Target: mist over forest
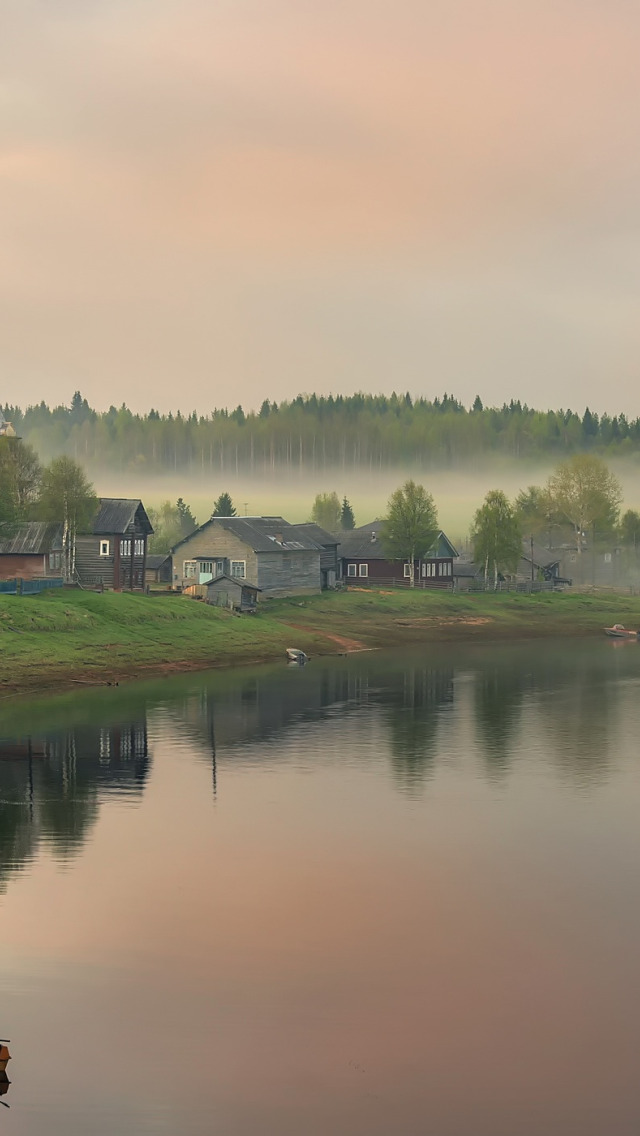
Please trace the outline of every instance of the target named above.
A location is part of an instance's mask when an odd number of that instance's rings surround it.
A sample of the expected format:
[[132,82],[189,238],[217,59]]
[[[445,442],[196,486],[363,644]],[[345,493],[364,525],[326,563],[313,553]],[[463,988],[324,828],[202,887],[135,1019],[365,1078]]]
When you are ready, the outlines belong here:
[[221,491],[230,491],[239,514],[282,514],[294,522],[308,519],[316,492],[334,492],[348,497],[360,525],[384,514],[389,494],[407,476],[414,476],[428,486],[438,505],[440,522],[454,540],[463,541],[484,494],[494,486],[513,496],[530,484],[542,484],[559,461],[577,452],[590,451],[603,456],[622,481],[626,505],[638,507],[636,484],[640,458],[640,418],[564,410],[539,411],[515,400],[500,407],[485,407],[478,395],[470,408],[451,397],[413,399],[408,395],[301,396],[278,405],[265,399],[259,411],[245,413],[241,406],[213,410],[209,416],[180,413],[162,415],[153,409],[141,416],[123,406],[97,412],[78,391],[68,406],[3,407],[4,415],[44,462],[65,453],[85,466],[100,495],[141,496],[152,506],[183,496],[200,523],[210,515],[212,503]]

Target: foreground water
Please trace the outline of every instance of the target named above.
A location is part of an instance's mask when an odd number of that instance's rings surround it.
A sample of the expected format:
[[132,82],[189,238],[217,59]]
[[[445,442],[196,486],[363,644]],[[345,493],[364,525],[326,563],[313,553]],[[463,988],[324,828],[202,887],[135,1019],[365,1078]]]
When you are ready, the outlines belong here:
[[0,1036],[11,1038],[13,1057],[0,1125],[14,1136],[110,1136],[122,1134],[424,1136],[629,1136],[639,1130],[640,766],[638,751],[640,647],[603,642],[576,645],[550,643],[473,649],[434,647],[399,657],[369,654],[296,668],[283,666],[179,678],[32,703],[0,703]]

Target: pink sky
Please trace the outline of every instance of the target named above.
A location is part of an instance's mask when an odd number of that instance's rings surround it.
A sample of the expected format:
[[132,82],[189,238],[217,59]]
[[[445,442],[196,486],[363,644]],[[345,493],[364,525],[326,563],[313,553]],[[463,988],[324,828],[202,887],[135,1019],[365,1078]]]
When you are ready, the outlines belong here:
[[304,392],[405,390],[430,397],[448,390],[469,403],[478,391],[488,403],[518,397],[538,406],[590,406],[638,415],[638,243],[640,81],[637,64],[640,9],[624,0],[419,0],[208,0],[61,0],[53,6],[33,0],[6,0],[0,20],[0,330],[1,402],[67,401],[77,386],[99,407],[124,401],[135,408],[201,410],[239,401],[246,407]]

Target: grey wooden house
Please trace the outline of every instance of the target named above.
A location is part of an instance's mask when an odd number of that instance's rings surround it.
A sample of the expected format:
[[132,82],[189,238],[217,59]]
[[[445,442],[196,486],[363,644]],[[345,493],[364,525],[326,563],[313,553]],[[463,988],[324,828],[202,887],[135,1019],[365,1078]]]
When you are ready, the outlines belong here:
[[312,539],[320,548],[321,589],[335,588],[339,573],[339,564],[338,555],[339,537],[335,534],[330,533],[313,522],[308,522],[300,524],[294,524],[294,528]]
[[119,590],[144,590],[146,581],[147,539],[154,531],[140,499],[115,499],[101,498],[92,525],[91,533],[78,535],[76,539],[76,551],[75,564],[77,582],[88,586]]
[[62,573],[62,526],[57,523],[33,521],[17,523],[4,523],[0,525],[0,579],[19,577],[26,579],[60,577]]
[[256,585],[263,596],[272,596],[319,592],[321,588],[320,546],[307,534],[279,517],[216,517],[207,521],[172,549],[173,571],[173,588],[181,589],[195,583],[206,584],[223,574]]

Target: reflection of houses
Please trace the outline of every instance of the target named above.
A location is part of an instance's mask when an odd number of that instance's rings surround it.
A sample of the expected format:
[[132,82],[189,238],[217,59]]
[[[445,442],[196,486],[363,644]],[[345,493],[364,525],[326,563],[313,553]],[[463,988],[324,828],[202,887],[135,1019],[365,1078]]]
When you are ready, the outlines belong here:
[[91,534],[79,534],[76,540],[76,571],[79,582],[86,585],[103,587],[118,590],[144,590],[147,555],[147,540],[153,529],[140,499],[110,499],[102,498],[93,521]]
[[414,585],[422,587],[453,587],[453,564],[459,553],[441,530],[426,558],[416,560],[413,564],[397,559],[388,559],[384,552],[381,537],[382,521],[377,520],[342,535],[338,551],[342,578],[348,584],[375,583],[401,585]]
[[54,847],[59,854],[69,856],[80,848],[97,817],[102,799],[112,793],[136,799],[142,795],[150,767],[146,724],[144,720],[99,726],[86,725],[61,731],[44,731],[36,736],[0,737],[0,891],[7,874],[17,871],[34,856],[43,841]]
[[217,517],[210,519],[176,545],[172,551],[173,565],[173,587],[180,588],[194,584],[204,584],[222,575],[244,580],[260,589],[262,594],[274,596],[319,591],[321,584],[320,549],[317,543],[303,531],[305,526],[293,526],[280,517]]
[[62,529],[59,524],[34,521],[16,524],[5,523],[0,525],[0,579],[10,579],[16,577],[27,579],[54,577],[60,577],[62,566]]

